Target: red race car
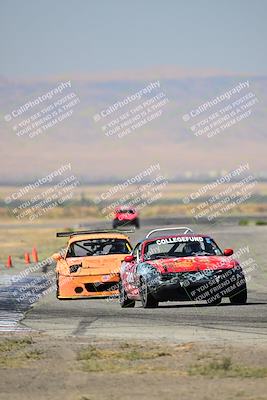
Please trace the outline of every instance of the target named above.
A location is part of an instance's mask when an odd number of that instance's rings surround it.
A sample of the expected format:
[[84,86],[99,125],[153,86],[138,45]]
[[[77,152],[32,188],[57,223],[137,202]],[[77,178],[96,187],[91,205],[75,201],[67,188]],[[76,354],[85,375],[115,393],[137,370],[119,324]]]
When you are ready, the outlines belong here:
[[[121,307],[134,307],[136,301],[141,301],[144,308],[157,307],[159,302],[174,301],[205,301],[209,304],[216,305],[220,303],[223,297],[229,297],[231,304],[245,304],[247,300],[247,292],[245,276],[239,263],[231,257],[233,253],[233,249],[226,249],[222,251],[211,237],[204,235],[196,235],[190,228],[184,227],[156,229],[150,232],[143,241],[137,244],[131,254],[126,256],[121,266],[119,287]],[[181,233],[175,234],[162,236],[163,231],[177,230]]]
[[140,224],[137,210],[136,209],[123,206],[116,208],[114,214],[113,227],[115,230],[118,226],[133,225],[137,228],[139,228]]

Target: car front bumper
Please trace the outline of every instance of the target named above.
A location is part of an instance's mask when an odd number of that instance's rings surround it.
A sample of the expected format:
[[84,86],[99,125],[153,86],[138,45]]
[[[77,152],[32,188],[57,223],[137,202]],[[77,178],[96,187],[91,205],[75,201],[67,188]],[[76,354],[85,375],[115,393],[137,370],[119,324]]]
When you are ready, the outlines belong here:
[[118,290],[119,274],[112,275],[101,275],[79,276],[70,276],[58,275],[58,291],[57,296],[59,299],[63,299],[70,298],[68,299],[83,298],[89,298],[110,297],[118,295]]
[[150,281],[148,285],[150,293],[157,299],[160,301],[205,301],[213,299],[215,300],[224,297],[229,297],[238,292],[247,285],[241,268],[239,269],[233,269],[212,271],[209,277],[205,277],[199,278],[199,274],[194,272],[183,274],[174,274],[169,280],[166,275],[154,281]]

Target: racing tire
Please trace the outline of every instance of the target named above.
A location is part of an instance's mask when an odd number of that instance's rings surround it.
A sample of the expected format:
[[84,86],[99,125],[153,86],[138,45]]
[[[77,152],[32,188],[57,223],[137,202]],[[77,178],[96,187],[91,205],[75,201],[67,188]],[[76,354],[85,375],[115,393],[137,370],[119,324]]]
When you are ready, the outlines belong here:
[[240,289],[240,291],[236,293],[229,297],[231,305],[232,304],[239,305],[246,304],[247,302],[247,289],[245,285],[244,287]]
[[159,303],[151,294],[146,281],[144,278],[140,278],[140,284],[139,291],[142,304],[143,308],[157,308]]
[[208,299],[207,301],[208,305],[215,306],[220,304],[222,300],[222,298],[220,298],[218,299],[212,300]]
[[59,284],[58,273],[56,276],[56,296],[58,300],[59,298],[58,299],[59,294]]
[[116,222],[114,220],[112,224],[113,229],[116,229],[118,226]]
[[42,272],[46,274],[48,270],[48,266],[46,263],[42,268]]
[[135,301],[128,298],[127,294],[123,286],[121,281],[120,280],[118,287],[119,285],[119,300],[121,308],[133,308],[135,305]]
[[138,230],[140,227],[140,223],[138,217],[135,221],[135,226]]

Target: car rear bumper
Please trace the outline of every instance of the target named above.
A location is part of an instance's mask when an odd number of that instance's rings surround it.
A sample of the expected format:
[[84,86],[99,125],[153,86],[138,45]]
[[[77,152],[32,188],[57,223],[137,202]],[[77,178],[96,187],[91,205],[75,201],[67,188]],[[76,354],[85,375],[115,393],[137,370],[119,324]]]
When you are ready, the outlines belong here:
[[57,297],[61,299],[66,298],[72,299],[79,298],[87,298],[89,297],[94,298],[105,297],[118,296],[118,290],[119,274],[109,276],[106,275],[78,276],[73,277],[69,276],[58,275],[58,290]]
[[132,219],[114,219],[113,222],[114,222],[118,225],[133,224],[135,224],[138,219],[139,218],[134,218]]

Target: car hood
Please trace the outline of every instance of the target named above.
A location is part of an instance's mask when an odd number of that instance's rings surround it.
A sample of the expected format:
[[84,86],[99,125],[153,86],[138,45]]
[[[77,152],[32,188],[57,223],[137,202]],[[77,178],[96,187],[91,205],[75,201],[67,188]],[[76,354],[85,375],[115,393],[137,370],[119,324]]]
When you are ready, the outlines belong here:
[[223,256],[193,256],[195,257],[190,257],[172,258],[155,260],[145,262],[156,268],[159,272],[163,273],[182,272],[194,271],[213,270],[229,269],[234,267],[237,265],[237,261]]
[[117,255],[97,256],[79,257],[67,258],[65,261],[65,270],[64,272],[69,274],[69,266],[74,265],[80,264],[83,266],[76,273],[72,273],[69,275],[74,276],[102,275],[113,274],[120,272],[119,271],[122,260],[124,259],[126,254],[115,254]]

